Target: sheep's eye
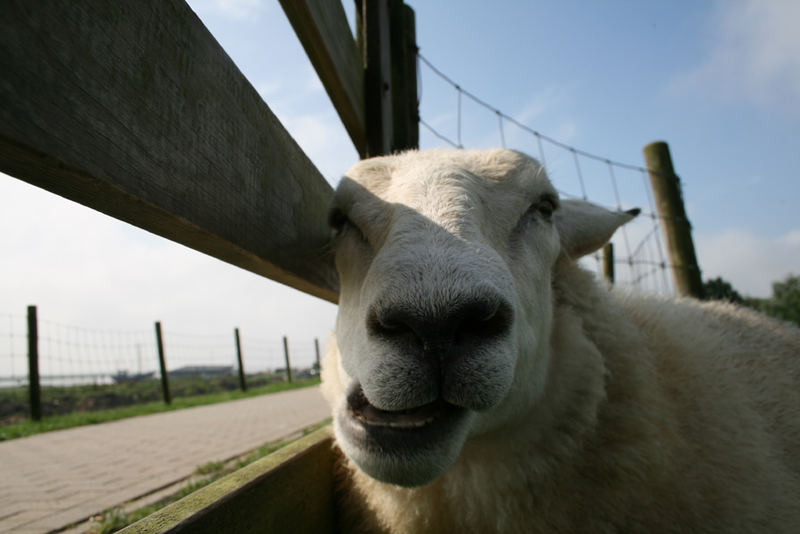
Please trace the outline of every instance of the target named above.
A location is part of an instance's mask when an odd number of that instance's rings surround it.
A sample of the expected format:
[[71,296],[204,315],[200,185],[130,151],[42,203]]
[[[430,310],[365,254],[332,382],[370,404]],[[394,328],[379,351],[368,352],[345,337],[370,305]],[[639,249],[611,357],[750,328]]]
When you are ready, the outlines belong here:
[[342,210],[337,208],[330,209],[328,216],[328,223],[335,233],[337,234],[341,233],[344,229],[346,225],[351,224],[346,214]]
[[552,199],[546,198],[537,202],[533,207],[538,214],[546,220],[551,220],[554,212],[556,208],[556,206]]
[[328,223],[333,231],[333,239],[338,241],[346,235],[350,235],[351,234],[358,237],[361,241],[367,242],[367,241],[361,231],[352,221],[344,211],[338,208],[332,208],[328,215]]

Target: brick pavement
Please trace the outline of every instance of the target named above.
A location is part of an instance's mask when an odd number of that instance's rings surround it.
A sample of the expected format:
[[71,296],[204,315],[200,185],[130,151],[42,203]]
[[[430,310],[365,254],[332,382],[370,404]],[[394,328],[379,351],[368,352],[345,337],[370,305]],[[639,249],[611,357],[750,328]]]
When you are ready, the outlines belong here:
[[247,452],[267,442],[280,439],[318,422],[330,414],[317,386],[217,404],[47,433],[0,443],[0,533],[39,534],[58,530],[71,523],[83,520],[105,509],[146,494],[191,475],[197,466],[212,461],[225,460]]

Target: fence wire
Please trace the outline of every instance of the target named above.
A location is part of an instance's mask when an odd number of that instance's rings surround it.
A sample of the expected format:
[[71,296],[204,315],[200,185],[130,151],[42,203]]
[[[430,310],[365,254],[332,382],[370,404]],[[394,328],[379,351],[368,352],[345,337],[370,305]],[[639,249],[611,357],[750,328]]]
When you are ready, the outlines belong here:
[[[500,145],[507,149],[512,128],[523,134],[518,146],[513,147],[535,155],[544,167],[562,197],[587,200],[613,210],[621,210],[636,207],[641,209],[640,215],[617,232],[612,240],[615,252],[614,264],[622,268],[615,269],[615,282],[643,291],[664,294],[674,294],[674,288],[667,270],[671,268],[661,240],[661,217],[656,213],[646,168],[605,158],[574,147],[543,134],[476,96],[446,75],[418,52],[419,63],[427,68],[425,72],[419,68],[418,81],[422,86],[424,72],[449,86],[455,94],[455,118],[443,126],[436,127],[421,117],[420,124],[437,139],[455,148],[464,148],[465,111],[464,100],[468,99],[482,111],[496,117]],[[599,252],[581,261],[602,276],[602,259]],[[442,131],[449,124],[451,129],[454,121],[455,132],[447,134]],[[534,147],[527,144],[526,138],[535,141]],[[420,86],[418,94],[423,94]]]
[[[38,359],[40,384],[44,386],[67,386],[85,384],[109,384],[128,380],[160,377],[157,343],[154,328],[126,331],[88,328],[38,319]],[[209,378],[238,374],[239,367],[233,327],[229,333],[202,334],[171,331],[167,327],[162,333],[167,371],[170,378],[193,377]],[[23,386],[28,385],[28,344],[27,317],[20,315],[0,314],[0,387]],[[244,372],[249,375],[282,371],[286,369],[283,337],[251,337],[239,332]],[[315,369],[317,358],[315,339],[301,340],[287,339],[291,368],[296,371]]]

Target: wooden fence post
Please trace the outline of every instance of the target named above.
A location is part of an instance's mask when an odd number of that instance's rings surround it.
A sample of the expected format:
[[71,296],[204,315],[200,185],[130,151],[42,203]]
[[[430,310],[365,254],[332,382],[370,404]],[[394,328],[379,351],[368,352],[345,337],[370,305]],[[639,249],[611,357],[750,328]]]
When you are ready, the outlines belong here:
[[38,362],[38,329],[37,310],[36,306],[28,306],[27,311],[28,337],[28,348],[29,374],[28,383],[31,419],[35,421],[40,421],[42,417],[40,380]]
[[314,338],[315,353],[316,359],[316,369],[317,373],[320,373],[321,369],[320,362],[320,353],[318,339]]
[[286,336],[283,336],[283,344],[285,360],[287,375],[287,381],[291,383],[293,380],[292,372],[290,363],[290,359],[288,345],[288,341]]
[[390,30],[391,54],[393,134],[392,152],[416,148],[419,146],[419,117],[417,87],[417,48],[415,34],[415,12],[401,0],[390,0]]
[[364,66],[364,86],[367,158],[391,153],[392,145],[392,96],[389,12],[388,0],[361,0],[360,15],[362,37],[359,42],[362,46]]
[[235,334],[235,340],[236,350],[238,365],[240,387],[243,392],[247,390],[246,384],[241,347],[240,338],[240,333],[238,328],[235,328],[234,332]]
[[367,158],[418,146],[418,125],[419,121],[417,99],[415,23],[414,12],[400,0],[357,0],[357,11],[358,45],[361,50],[364,64],[364,87]]
[[161,376],[161,383],[164,400],[166,404],[171,404],[171,397],[169,387],[168,373],[166,368],[164,347],[162,333],[161,323],[158,320],[155,324],[156,338]]
[[667,246],[673,279],[678,294],[682,296],[691,296],[699,299],[703,297],[703,290],[701,272],[696,257],[691,232],[691,225],[686,215],[679,178],[675,174],[667,142],[652,142],[643,148],[643,152],[658,213],[661,220],[661,227]]
[[602,250],[602,265],[603,277],[608,283],[613,285],[615,280],[614,255],[613,243],[607,243]]

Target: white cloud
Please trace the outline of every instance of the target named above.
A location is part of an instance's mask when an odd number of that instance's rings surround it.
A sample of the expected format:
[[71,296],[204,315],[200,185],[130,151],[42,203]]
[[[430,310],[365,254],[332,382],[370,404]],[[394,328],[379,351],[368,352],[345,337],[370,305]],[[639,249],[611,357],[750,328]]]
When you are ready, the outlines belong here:
[[731,229],[715,235],[695,234],[696,248],[704,279],[714,278],[720,276],[727,280],[742,294],[759,297],[767,297],[771,295],[771,282],[782,280],[789,274],[800,274],[800,229],[795,229],[777,237],[768,237],[756,235],[749,230]]
[[[163,320],[165,331],[200,335],[218,335],[226,344],[235,326],[241,328],[245,345],[254,339],[267,340],[274,354],[281,355],[281,336],[287,335],[301,364],[309,364],[313,338],[318,337],[322,348],[334,326],[335,306],[136,228],[62,198],[0,174],[0,248],[4,251],[0,265],[0,316],[13,315],[17,339],[24,337],[24,316],[26,305],[38,305],[40,319],[87,329],[144,332],[147,340],[152,342],[153,321]],[[0,377],[10,372],[0,357]],[[0,323],[0,338],[7,339],[6,325]],[[1,357],[8,350],[4,344],[0,349]]]
[[190,6],[197,12],[204,12],[222,16],[229,19],[238,20],[253,18],[259,15],[267,8],[267,4],[262,0],[189,0]]
[[710,46],[705,57],[701,63],[689,71],[681,74],[674,80],[672,89],[683,92],[699,92],[736,101],[744,100],[778,111],[788,111],[800,115],[800,33],[796,28],[800,15],[800,2],[793,0],[751,0],[729,1],[718,0],[712,10],[709,25],[709,38]]
[[282,88],[282,84],[272,81],[274,82],[262,82],[255,84],[255,89],[264,100],[268,103],[270,102],[270,98],[276,95],[279,95]]
[[546,113],[552,113],[553,109],[562,104],[565,100],[565,94],[562,89],[554,85],[551,85],[533,93],[520,111],[511,115],[514,119],[523,124],[529,125],[534,124],[540,120]]
[[279,109],[274,109],[275,113],[287,131],[295,140],[329,182],[334,185],[345,171],[359,160],[358,155],[344,127],[336,114],[334,110],[317,113],[300,113],[284,112]]

